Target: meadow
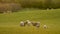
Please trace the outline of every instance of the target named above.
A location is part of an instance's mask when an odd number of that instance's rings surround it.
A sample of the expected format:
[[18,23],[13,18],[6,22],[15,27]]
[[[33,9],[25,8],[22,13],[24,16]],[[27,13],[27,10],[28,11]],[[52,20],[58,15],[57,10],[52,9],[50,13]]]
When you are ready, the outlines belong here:
[[[21,10],[18,12],[11,13],[7,14],[9,13],[5,14],[0,14],[0,34],[60,34],[60,9],[55,9],[47,10],[33,9],[24,9],[26,10]],[[40,28],[37,29],[36,27],[32,26],[29,27],[29,26],[22,27],[18,24],[20,24],[20,21],[26,21],[27,20],[36,21],[34,22],[39,21],[41,22]],[[43,26],[45,24],[49,27],[46,29],[44,29]]]

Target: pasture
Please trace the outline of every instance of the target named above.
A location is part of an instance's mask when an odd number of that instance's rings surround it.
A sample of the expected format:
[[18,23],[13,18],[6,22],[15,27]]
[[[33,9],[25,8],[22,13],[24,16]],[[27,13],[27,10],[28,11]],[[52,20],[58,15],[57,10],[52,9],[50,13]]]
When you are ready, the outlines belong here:
[[[60,9],[56,9],[48,10],[43,10],[35,9],[31,10],[33,9],[29,10],[31,9],[28,10],[24,9],[26,10],[21,10],[21,11],[8,14],[0,14],[0,34],[60,34]],[[41,23],[41,27],[37,29],[36,27],[32,26],[28,27],[30,26],[20,27],[19,23],[21,22],[19,21],[23,21],[28,20],[28,19],[32,21],[40,21]],[[49,27],[47,29],[43,29],[43,25],[45,24]]]

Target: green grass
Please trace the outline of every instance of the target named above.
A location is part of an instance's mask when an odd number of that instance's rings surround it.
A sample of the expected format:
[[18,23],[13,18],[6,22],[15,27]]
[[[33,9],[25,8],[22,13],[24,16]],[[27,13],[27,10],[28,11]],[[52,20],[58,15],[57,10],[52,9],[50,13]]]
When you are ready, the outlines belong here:
[[[46,10],[32,9],[34,10],[21,10],[21,11],[8,14],[0,14],[0,34],[60,34],[60,9]],[[28,20],[28,19],[32,21],[40,21],[41,22],[41,26],[38,30],[36,27],[31,26],[29,27],[30,26],[21,27],[19,26],[19,22],[23,20],[23,21]],[[45,24],[49,27],[47,29],[43,29],[43,25]]]

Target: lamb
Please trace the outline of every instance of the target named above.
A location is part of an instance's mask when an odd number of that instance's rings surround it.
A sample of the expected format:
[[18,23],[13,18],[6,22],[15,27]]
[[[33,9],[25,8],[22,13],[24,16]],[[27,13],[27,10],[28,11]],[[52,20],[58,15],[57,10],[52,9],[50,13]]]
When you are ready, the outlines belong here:
[[25,24],[22,20],[20,23],[20,26],[25,26]]
[[26,19],[26,23],[29,27],[31,25],[31,21],[27,20]]
[[47,25],[44,25],[43,28],[46,29],[47,29]]

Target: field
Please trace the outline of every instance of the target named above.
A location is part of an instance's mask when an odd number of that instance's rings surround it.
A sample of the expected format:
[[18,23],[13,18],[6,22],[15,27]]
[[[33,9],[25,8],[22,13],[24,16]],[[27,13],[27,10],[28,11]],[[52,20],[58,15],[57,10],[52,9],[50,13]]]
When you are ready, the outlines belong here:
[[[60,34],[60,9],[55,9],[49,10],[45,10],[33,9],[34,10],[30,9],[24,9],[26,10],[21,10],[21,11],[8,14],[0,14],[0,34]],[[38,30],[36,27],[32,26],[28,27],[30,26],[21,27],[19,24],[21,20],[22,21],[28,20],[28,19],[32,21],[40,21],[41,22],[41,26]],[[49,27],[46,29],[44,29],[43,26],[45,24]]]

